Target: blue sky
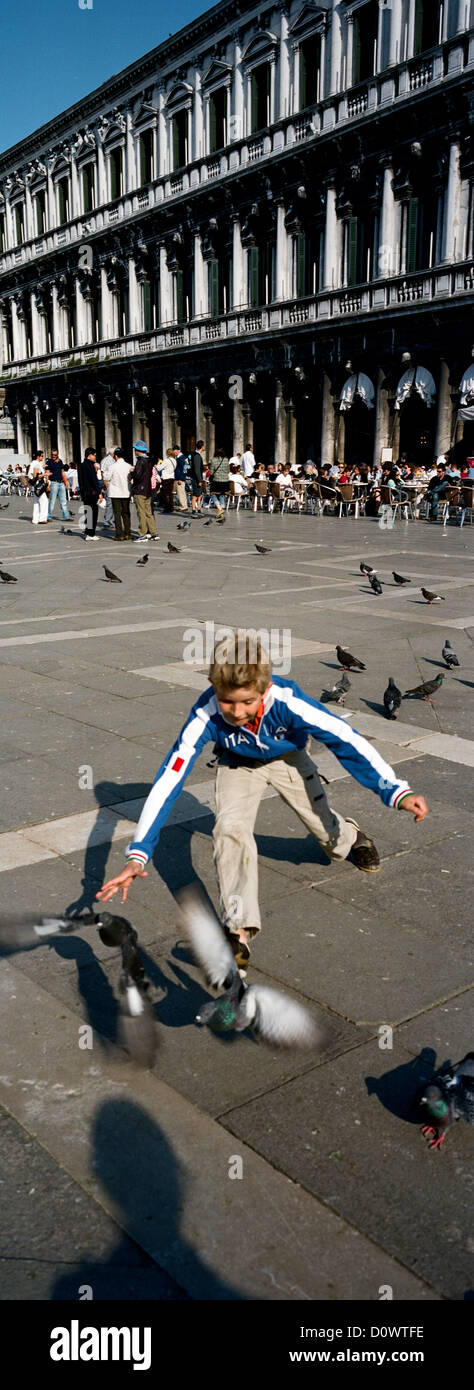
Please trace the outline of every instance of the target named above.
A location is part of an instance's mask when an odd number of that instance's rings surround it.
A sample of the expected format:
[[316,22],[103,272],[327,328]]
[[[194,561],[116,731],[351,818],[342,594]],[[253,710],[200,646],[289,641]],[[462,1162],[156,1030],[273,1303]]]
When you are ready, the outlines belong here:
[[1,25],[0,150],[4,151],[88,93],[211,7],[205,0],[174,0],[173,5],[157,0],[92,0],[92,9],[80,9],[78,0],[17,0],[8,4],[3,1]]

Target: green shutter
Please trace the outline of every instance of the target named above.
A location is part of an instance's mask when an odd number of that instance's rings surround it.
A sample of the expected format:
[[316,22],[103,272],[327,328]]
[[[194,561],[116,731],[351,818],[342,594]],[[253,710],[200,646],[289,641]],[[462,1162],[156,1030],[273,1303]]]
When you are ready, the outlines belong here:
[[352,77],[352,84],[355,85],[360,81],[361,67],[361,31],[360,26],[361,22],[359,17],[355,15],[353,21],[353,54]]
[[306,274],[307,252],[307,239],[305,233],[299,233],[296,238],[296,293],[297,297],[303,297],[306,293]]
[[419,198],[411,198],[407,205],[407,238],[406,261],[406,272],[410,273],[417,270],[418,252],[419,207]]
[[258,84],[256,72],[253,72],[251,78],[251,128],[252,134],[258,130],[258,118],[259,114],[258,109]]
[[248,255],[248,274],[249,296],[249,303],[250,307],[258,307],[259,303],[259,262],[260,258],[259,251],[259,247],[255,246],[249,248]]
[[176,277],[176,293],[177,315],[177,322],[182,324],[185,320],[185,296],[184,292],[185,288],[184,283],[184,273],[182,269],[178,269],[175,273]]
[[219,300],[219,263],[217,259],[211,259],[208,264],[209,309],[211,316],[214,317],[218,315],[220,311]]
[[153,328],[152,317],[151,285],[149,280],[143,281],[143,323],[144,331],[149,332]]
[[424,0],[416,0],[415,17],[414,42],[414,54],[417,55],[421,53],[423,48],[424,7]]
[[358,243],[358,220],[355,216],[348,219],[346,226],[347,246],[347,281],[348,285],[353,285],[357,283],[357,265]]

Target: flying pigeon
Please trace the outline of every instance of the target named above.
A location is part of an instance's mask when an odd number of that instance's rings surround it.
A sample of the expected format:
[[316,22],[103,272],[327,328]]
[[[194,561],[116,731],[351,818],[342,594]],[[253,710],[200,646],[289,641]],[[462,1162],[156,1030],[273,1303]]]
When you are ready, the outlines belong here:
[[396,712],[400,707],[402,698],[400,690],[396,686],[393,677],[390,675],[388,685],[384,693],[383,699],[387,718],[390,720],[396,720],[397,716]]
[[103,569],[104,569],[107,582],[112,582],[119,583],[123,582],[109,569],[108,569],[106,565],[102,565]]
[[211,906],[196,887],[190,886],[179,891],[177,895],[183,918],[185,932],[197,961],[211,985],[225,988],[225,994],[203,1006],[196,1018],[197,1022],[208,1025],[216,1031],[243,1031],[249,1027],[260,1037],[274,1045],[310,1047],[317,1039],[316,1029],[310,1016],[300,1004],[275,990],[264,986],[246,986],[239,974],[231,947]]
[[171,542],[168,542],[167,547],[169,553],[181,553],[179,548],[175,547]]
[[152,1065],[156,1041],[153,1010],[147,995],[149,987],[137,950],[137,933],[126,919],[105,912],[98,914],[87,912],[78,917],[44,917],[25,914],[21,917],[0,918],[0,955],[15,950],[26,949],[59,935],[67,935],[86,926],[95,925],[104,944],[111,947],[120,947],[122,952],[122,968],[119,984],[121,1018],[119,1030],[120,1039],[135,1060],[146,1066]]
[[460,663],[451,646],[449,639],[446,639],[446,641],[442,651],[442,655],[448,668],[455,667],[459,667]]
[[372,589],[375,594],[378,595],[382,594],[382,585],[377,577],[375,573],[374,573],[369,576],[369,581]]
[[417,687],[405,692],[404,698],[410,696],[419,697],[432,702],[429,698],[441,685],[444,679],[444,673],[438,673],[434,679],[423,683]]
[[474,1053],[470,1052],[457,1064],[437,1073],[430,1084],[418,1095],[418,1103],[424,1117],[431,1121],[422,1126],[422,1132],[428,1140],[430,1149],[441,1149],[447,1129],[461,1118],[465,1119],[469,1124],[474,1124]]
[[255,547],[259,554],[263,555],[271,552],[271,548],[263,546],[264,545],[255,542]]
[[396,585],[403,585],[411,583],[411,580],[400,575],[396,572],[392,570],[393,577]]
[[8,572],[0,570],[0,577],[3,583],[11,583],[18,582],[17,577],[12,576]]
[[364,562],[360,562],[360,572],[368,576],[373,573],[375,573],[374,569],[370,566]]
[[179,523],[178,522],[177,529],[181,531],[182,530],[191,529],[191,526],[189,521],[186,520]]
[[344,705],[345,695],[350,688],[351,684],[345,671],[341,678],[328,692],[324,692],[325,698],[323,701],[324,703],[335,702]]
[[433,602],[441,601],[445,601],[444,596],[440,596],[433,593],[422,587],[421,592],[425,600],[430,604]]
[[342,670],[364,670],[367,668],[359,659],[354,657],[349,653],[337,645],[336,650],[337,656]]
[[149,555],[146,553],[143,557],[137,560],[137,565],[142,566],[146,565],[147,564],[149,559]]

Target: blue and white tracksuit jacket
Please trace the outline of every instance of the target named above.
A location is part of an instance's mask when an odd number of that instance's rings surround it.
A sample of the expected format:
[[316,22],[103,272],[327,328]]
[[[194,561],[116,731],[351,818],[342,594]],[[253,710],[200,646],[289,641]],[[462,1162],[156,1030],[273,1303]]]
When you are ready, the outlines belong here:
[[145,864],[151,856],[172,808],[197,757],[208,742],[214,742],[221,750],[261,763],[304,749],[309,735],[329,748],[348,771],[363,786],[377,793],[386,805],[396,807],[401,799],[411,791],[408,782],[398,780],[394,771],[364,738],[323,705],[306,694],[294,682],[274,676],[264,699],[264,710],[257,733],[230,724],[221,713],[213,687],[209,687],[196,702],[173,747],[161,766],[141,814],[135,839],[127,848],[127,857]]

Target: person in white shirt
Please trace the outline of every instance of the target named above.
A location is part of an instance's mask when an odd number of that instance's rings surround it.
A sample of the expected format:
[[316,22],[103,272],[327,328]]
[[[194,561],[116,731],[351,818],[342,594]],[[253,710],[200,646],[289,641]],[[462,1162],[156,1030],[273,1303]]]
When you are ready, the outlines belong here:
[[250,444],[248,444],[246,449],[241,458],[241,468],[245,477],[251,476],[255,468],[256,462],[255,457]]
[[[32,524],[36,525],[41,524],[47,524],[48,520],[48,508],[49,500],[47,486],[39,498],[34,491],[34,495]],[[47,481],[45,470],[44,455],[44,451],[38,451],[34,456],[31,464],[28,470],[28,479],[33,485],[41,480]]]
[[65,470],[68,484],[69,496],[72,496],[78,489],[78,475],[77,468],[71,465]]
[[119,446],[112,446],[105,457],[101,460],[100,469],[103,481],[106,485],[107,489],[106,494],[106,505],[104,514],[102,520],[103,526],[112,526],[114,523],[114,517],[111,499],[108,488],[111,472],[115,462],[115,453]]
[[246,479],[241,473],[238,460],[237,462],[229,466],[229,480],[233,483],[232,491],[234,496],[244,495],[248,493],[248,484]]
[[237,465],[237,467],[240,471],[241,465],[242,456],[240,453],[236,453],[236,454],[229,458],[229,470],[233,465]]
[[132,470],[132,465],[126,462],[122,450],[118,448],[114,451],[112,464],[109,469],[108,493],[111,503],[115,525],[115,541],[126,541],[131,539],[130,493],[129,484],[129,475]]

